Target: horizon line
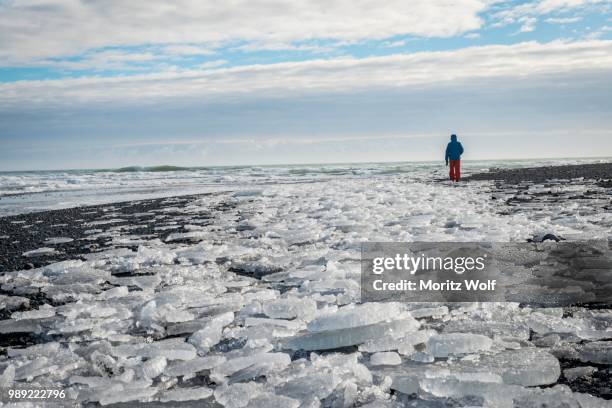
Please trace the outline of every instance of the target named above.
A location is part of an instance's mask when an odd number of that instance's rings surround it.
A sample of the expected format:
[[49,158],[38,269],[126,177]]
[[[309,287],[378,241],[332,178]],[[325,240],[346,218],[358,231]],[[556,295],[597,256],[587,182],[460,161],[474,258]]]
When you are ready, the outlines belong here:
[[[224,168],[272,167],[293,166],[334,165],[343,165],[386,164],[433,163],[445,161],[441,159],[439,160],[417,160],[395,161],[361,161],[339,162],[280,163],[276,164],[233,164],[202,166],[185,166],[170,164],[140,165],[132,165],[109,168],[105,167],[97,168],[75,168],[53,169],[4,170],[0,170],[0,173],[14,173],[47,172],[76,171],[116,172],[126,169],[141,169],[143,170],[167,167],[176,169],[166,171],[194,170]],[[577,156],[555,157],[538,157],[516,158],[473,159],[462,159],[462,162],[504,161],[554,160],[575,159],[581,160],[598,159],[608,159],[612,160],[612,155],[607,156]],[[165,170],[159,170],[160,173]]]

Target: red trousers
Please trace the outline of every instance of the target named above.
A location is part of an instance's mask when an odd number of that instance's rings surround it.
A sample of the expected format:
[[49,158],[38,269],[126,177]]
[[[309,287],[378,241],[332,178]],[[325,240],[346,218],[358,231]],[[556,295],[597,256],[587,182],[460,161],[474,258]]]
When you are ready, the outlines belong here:
[[458,182],[460,178],[460,160],[450,160],[449,163],[450,170],[449,173],[450,178],[452,181],[456,181]]

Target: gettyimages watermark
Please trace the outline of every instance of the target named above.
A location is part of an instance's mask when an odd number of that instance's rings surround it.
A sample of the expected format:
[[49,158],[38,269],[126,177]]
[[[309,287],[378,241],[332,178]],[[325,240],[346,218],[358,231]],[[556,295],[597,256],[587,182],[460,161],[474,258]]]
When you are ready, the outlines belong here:
[[609,241],[581,241],[574,242],[514,243],[460,242],[429,242],[395,243],[371,242],[362,244],[361,269],[361,302],[384,301],[431,302],[500,302],[504,301],[558,306],[591,303],[612,304],[612,258]]

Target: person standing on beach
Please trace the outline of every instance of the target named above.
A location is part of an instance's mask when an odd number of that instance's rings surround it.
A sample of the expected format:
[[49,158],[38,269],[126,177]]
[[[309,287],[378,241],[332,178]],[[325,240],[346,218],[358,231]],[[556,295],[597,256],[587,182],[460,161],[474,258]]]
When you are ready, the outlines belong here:
[[446,165],[448,166],[450,161],[450,167],[449,176],[452,181],[458,182],[460,178],[460,158],[464,151],[463,147],[460,142],[457,141],[457,137],[454,133],[450,137],[451,141],[447,145],[445,156]]

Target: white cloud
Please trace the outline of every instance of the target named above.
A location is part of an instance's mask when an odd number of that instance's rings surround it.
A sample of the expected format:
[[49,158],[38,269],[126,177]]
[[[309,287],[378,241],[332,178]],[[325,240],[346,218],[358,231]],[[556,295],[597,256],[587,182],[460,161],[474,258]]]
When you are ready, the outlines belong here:
[[323,53],[332,51],[336,48],[329,46],[325,46],[306,44],[302,44],[296,45],[289,42],[276,42],[266,41],[264,42],[258,41],[256,42],[251,42],[239,46],[231,47],[230,50],[236,50],[250,52],[262,50],[275,51],[304,51],[314,53]]
[[215,51],[209,48],[198,45],[193,45],[183,44],[185,45],[177,44],[172,45],[167,45],[162,48],[161,52],[168,55],[185,56],[204,56],[211,55],[215,54]]
[[307,61],[159,73],[107,78],[93,77],[70,79],[35,81],[22,81],[0,84],[0,107],[17,109],[29,107],[81,106],[85,104],[110,103],[115,105],[128,104],[154,104],[169,99],[193,98],[215,100],[225,97],[239,98],[251,95],[259,97],[266,96],[294,97],[300,94],[346,92],[367,89],[395,89],[456,84],[469,80],[482,81],[497,78],[507,79],[582,73],[609,73],[612,69],[612,41],[585,41],[581,42],[553,42],[544,44],[529,42],[512,45],[493,45],[443,52],[425,52],[359,59],[350,58],[324,59]]
[[581,18],[583,17],[564,17],[558,18],[552,17],[545,20],[547,23],[554,24],[570,24],[575,23],[583,19]]
[[204,70],[219,67],[226,64],[227,62],[226,60],[218,59],[220,60],[215,60],[206,62],[198,65],[198,68]]
[[233,1],[197,0],[177,0],[170,2],[163,0],[133,1],[115,0],[96,1],[86,0],[23,0],[0,2],[0,64],[24,64],[34,60],[75,54],[100,47],[151,44],[186,44],[200,48],[196,52],[206,52],[209,46],[215,46],[236,40],[264,44],[278,44],[321,39],[336,41],[353,41],[367,39],[383,39],[406,34],[427,37],[447,37],[478,29],[482,23],[479,15],[487,6],[490,0],[389,0],[384,5],[368,0],[321,0],[305,1],[283,0],[237,0]]
[[215,52],[203,47],[184,45],[170,45],[161,47],[143,47],[143,51],[113,49],[91,50],[75,58],[51,58],[32,61],[27,65],[37,67],[47,67],[65,70],[81,70],[104,71],[110,70],[125,71],[154,71],[167,70],[171,63],[179,62],[187,58],[214,55]]
[[526,17],[520,20],[522,24],[519,31],[522,32],[531,32],[535,30],[535,26],[537,22],[537,19],[532,17]]
[[[492,15],[494,21],[493,26],[500,26],[517,23],[522,25],[520,32],[532,31],[538,19],[542,16],[557,13],[563,13],[583,9],[588,7],[605,6],[612,4],[611,0],[536,0],[529,2],[520,4],[503,9],[497,12]],[[554,22],[555,17],[545,20],[549,22]],[[578,18],[579,17],[573,16],[568,19]],[[563,21],[563,18],[558,19]]]
[[591,4],[606,3],[606,0],[540,0],[537,5],[537,11],[542,14],[564,9],[568,9],[580,7]]
[[396,41],[390,41],[383,43],[383,46],[389,48],[402,47],[406,45],[408,41],[404,40],[398,40]]

